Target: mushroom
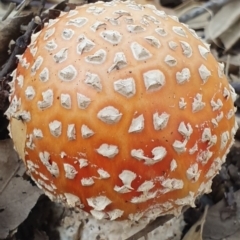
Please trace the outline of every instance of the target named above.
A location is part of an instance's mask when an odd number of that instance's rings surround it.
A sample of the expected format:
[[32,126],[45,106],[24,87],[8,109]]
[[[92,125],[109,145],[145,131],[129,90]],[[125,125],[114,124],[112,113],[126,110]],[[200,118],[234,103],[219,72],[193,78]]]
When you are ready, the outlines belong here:
[[215,60],[208,47],[191,29],[151,5],[141,5],[127,0],[86,4],[68,12],[63,13],[57,18],[48,22],[40,32],[33,34],[31,42],[23,55],[19,57],[19,64],[13,73],[12,92],[10,98],[10,106],[6,113],[10,120],[9,128],[16,149],[26,165],[29,174],[36,183],[52,200],[62,202],[68,206],[79,208],[90,213],[98,219],[122,220],[124,219],[137,220],[141,218],[153,218],[170,213],[178,214],[185,205],[193,205],[197,196],[210,191],[212,179],[218,172],[233,142],[237,127],[234,112],[235,93],[229,84],[223,72],[223,65]]

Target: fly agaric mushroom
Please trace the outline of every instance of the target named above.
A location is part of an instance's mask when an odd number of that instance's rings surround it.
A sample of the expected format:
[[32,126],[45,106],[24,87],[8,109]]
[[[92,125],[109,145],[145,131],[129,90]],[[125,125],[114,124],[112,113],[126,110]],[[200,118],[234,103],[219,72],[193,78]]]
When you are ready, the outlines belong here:
[[19,64],[13,74],[12,91],[10,98],[10,107],[6,113],[10,120],[10,130],[16,149],[26,165],[29,173],[38,186],[53,200],[62,202],[71,207],[77,207],[91,214],[98,219],[106,218],[112,220],[151,218],[171,213],[178,214],[184,205],[194,205],[194,201],[197,196],[210,190],[212,178],[217,174],[232,144],[237,127],[235,122],[234,107],[235,94],[223,73],[223,65],[215,60],[206,44],[186,25],[179,23],[176,17],[170,16],[150,5],[141,5],[131,1],[115,1],[86,4],[68,12],[64,12],[56,19],[49,21],[40,32],[33,34],[31,42],[23,55],[18,56]]

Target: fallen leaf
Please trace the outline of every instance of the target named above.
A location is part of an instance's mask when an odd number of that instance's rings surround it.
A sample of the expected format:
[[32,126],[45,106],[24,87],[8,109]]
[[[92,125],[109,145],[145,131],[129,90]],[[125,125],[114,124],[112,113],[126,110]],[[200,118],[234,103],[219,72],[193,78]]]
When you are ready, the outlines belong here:
[[17,153],[13,150],[13,145],[11,139],[0,141],[0,174],[1,178],[0,185],[0,225],[0,234],[1,238],[5,238],[8,236],[9,232],[17,228],[27,217],[32,208],[41,194],[41,190],[34,186],[32,186],[30,182],[23,179],[23,176],[25,172],[25,167],[22,161],[18,161]]

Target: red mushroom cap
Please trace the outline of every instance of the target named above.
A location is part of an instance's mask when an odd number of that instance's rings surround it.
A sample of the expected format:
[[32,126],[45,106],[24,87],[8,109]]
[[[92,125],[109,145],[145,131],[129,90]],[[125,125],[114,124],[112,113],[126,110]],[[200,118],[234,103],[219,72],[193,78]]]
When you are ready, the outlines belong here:
[[176,17],[170,16],[150,5],[140,5],[133,2],[114,1],[105,3],[99,2],[78,7],[68,13],[62,13],[59,18],[52,20],[39,32],[33,35],[31,42],[24,54],[19,57],[19,64],[13,75],[11,103],[7,113],[10,119],[10,128],[15,147],[26,165],[30,175],[52,200],[61,201],[72,207],[78,207],[98,218],[139,220],[142,216],[150,218],[170,213],[177,213],[186,205],[193,205],[197,196],[210,190],[212,178],[217,174],[233,141],[236,129],[234,104],[235,94],[223,73],[223,65],[217,62],[211,54],[208,46],[187,26],[178,22]]

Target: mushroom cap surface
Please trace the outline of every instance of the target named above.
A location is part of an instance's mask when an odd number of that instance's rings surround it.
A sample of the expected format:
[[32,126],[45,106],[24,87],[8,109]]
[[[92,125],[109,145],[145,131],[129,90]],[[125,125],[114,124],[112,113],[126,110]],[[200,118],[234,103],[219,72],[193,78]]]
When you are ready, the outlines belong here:
[[150,5],[140,5],[130,1],[124,2],[115,1],[106,3],[100,2],[81,6],[52,20],[39,32],[32,36],[31,42],[23,55],[19,56],[19,63],[13,75],[12,90],[9,109],[6,113],[10,120],[10,130],[16,149],[26,165],[28,172],[38,185],[52,200],[62,202],[71,207],[78,207],[91,214],[98,219],[120,220],[125,219],[138,220],[143,217],[151,218],[170,213],[178,214],[184,205],[194,205],[195,198],[199,195],[210,191],[212,179],[218,172],[233,142],[236,126],[234,105],[235,95],[223,72],[223,65],[216,61],[205,43],[187,26],[178,22],[176,17],[170,16]]

